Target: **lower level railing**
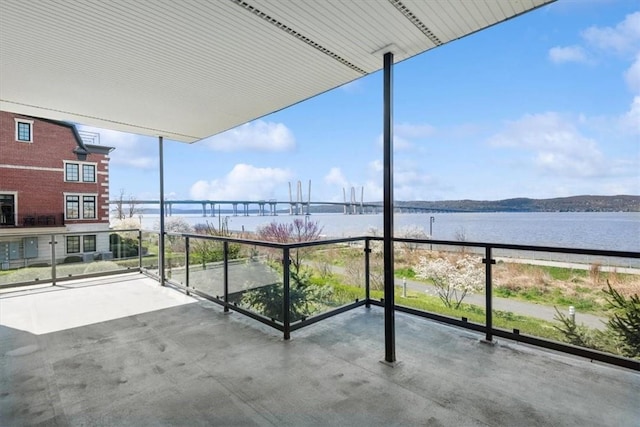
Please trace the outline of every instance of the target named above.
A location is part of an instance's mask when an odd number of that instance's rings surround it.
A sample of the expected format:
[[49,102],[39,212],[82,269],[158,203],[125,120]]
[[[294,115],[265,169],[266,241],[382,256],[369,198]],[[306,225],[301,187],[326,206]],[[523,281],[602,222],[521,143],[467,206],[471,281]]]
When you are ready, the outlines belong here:
[[[394,240],[395,264],[395,310],[480,332],[486,342],[492,342],[499,337],[568,353],[640,371],[640,350],[638,326],[632,319],[640,310],[640,253],[632,252],[399,238]],[[165,284],[220,304],[224,311],[233,310],[281,331],[286,340],[296,330],[360,306],[384,306],[382,238],[368,236],[286,244],[198,234],[166,233],[164,255],[158,254],[158,233],[135,230],[111,230],[94,233],[87,241],[89,252],[74,252],[84,248],[86,233],[64,233],[38,236],[37,257],[26,240],[35,236],[17,236],[0,238],[0,287],[47,283],[106,274],[139,271],[156,278],[165,277]],[[11,242],[18,254],[6,255]],[[166,269],[160,275],[161,255]]]

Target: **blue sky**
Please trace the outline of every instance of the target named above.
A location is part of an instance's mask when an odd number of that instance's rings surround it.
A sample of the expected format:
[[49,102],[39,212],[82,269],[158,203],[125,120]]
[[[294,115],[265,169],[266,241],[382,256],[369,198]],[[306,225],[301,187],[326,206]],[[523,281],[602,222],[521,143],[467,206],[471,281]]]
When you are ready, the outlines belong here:
[[[640,195],[640,0],[561,0],[556,3],[397,64],[394,70],[394,123],[395,200],[438,200],[461,199],[492,200],[516,197],[548,198],[587,194],[607,195],[624,194]],[[288,183],[302,182],[306,199],[308,180],[312,180],[311,198],[315,201],[342,201],[344,188],[364,189],[365,201],[382,200],[382,73],[376,73],[284,110],[194,144],[165,141],[165,192],[168,199],[269,199],[288,200]],[[158,199],[158,144],[155,138],[79,126],[83,130],[100,132],[102,144],[116,147],[111,156],[110,190],[113,199],[123,190],[126,197]]]

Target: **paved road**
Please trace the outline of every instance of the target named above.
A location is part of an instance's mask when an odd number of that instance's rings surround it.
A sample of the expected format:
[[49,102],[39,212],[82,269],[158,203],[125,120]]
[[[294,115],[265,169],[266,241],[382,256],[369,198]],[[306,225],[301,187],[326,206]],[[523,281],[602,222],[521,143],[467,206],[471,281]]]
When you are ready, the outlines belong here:
[[[493,296],[493,310],[507,311],[548,321],[554,321],[556,314],[554,307],[511,299],[498,297]],[[605,324],[607,319],[593,315],[585,313],[576,312],[576,323],[585,325],[589,327],[602,330],[606,328]],[[436,296],[436,287],[420,282],[407,280],[407,289],[420,292],[425,292]],[[485,305],[485,294],[469,294],[465,297],[464,302],[484,307]],[[396,279],[395,283],[397,287],[403,287],[403,279]],[[563,310],[568,314],[568,308],[564,307],[558,307],[558,309]]]
[[[493,310],[507,311],[548,321],[555,321],[556,312],[553,306],[549,306],[528,302],[520,301],[513,299],[497,297],[493,296]],[[576,322],[595,329],[605,330],[607,320],[608,319],[585,313],[576,312]],[[436,287],[422,282],[407,280],[406,282],[408,290],[428,293],[432,295],[436,295]],[[485,306],[485,294],[468,294],[463,301],[469,303],[483,307]],[[339,274],[344,274],[345,271],[343,267],[333,266],[332,270]],[[398,288],[403,286],[403,279],[396,278],[395,284]],[[559,307],[558,308],[568,314],[568,307]]]

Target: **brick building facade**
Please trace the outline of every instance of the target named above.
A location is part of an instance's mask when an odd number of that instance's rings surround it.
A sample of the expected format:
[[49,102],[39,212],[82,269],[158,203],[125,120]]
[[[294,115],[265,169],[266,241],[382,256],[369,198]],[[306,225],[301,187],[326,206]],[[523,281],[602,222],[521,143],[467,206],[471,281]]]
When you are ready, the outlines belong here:
[[[61,232],[87,233],[67,236],[57,243],[56,252],[60,256],[92,254],[108,250],[108,237],[106,233],[91,234],[92,231],[108,230],[109,226],[109,154],[114,148],[84,142],[74,125],[67,123],[25,116],[2,111],[0,115],[0,261],[5,267],[12,264],[27,264],[30,258],[37,258],[36,253],[49,251],[50,232]],[[12,239],[8,236],[12,234],[39,236],[37,241],[32,238]]]

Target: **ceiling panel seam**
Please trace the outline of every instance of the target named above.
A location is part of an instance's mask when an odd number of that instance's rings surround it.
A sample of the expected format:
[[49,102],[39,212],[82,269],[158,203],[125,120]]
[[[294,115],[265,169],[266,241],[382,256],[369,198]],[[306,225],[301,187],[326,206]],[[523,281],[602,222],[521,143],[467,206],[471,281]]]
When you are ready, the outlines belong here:
[[387,0],[400,12],[415,26],[424,34],[426,35],[429,40],[433,42],[435,46],[439,46],[443,44],[443,43],[417,16],[413,14],[410,9],[399,0]]
[[248,11],[298,39],[306,44],[323,53],[335,60],[352,69],[362,75],[367,75],[366,71],[342,57],[302,34],[290,27],[258,9],[247,2],[242,0],[229,0],[233,3]]

